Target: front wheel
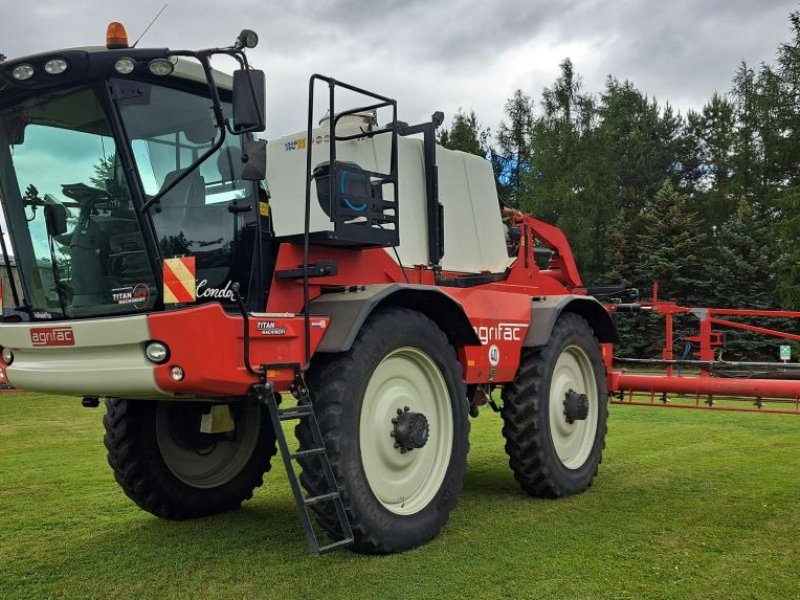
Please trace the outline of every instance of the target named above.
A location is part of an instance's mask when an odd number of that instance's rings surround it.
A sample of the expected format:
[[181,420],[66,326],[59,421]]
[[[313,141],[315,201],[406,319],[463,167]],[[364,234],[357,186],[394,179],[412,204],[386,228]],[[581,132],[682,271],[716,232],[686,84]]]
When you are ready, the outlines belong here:
[[[454,350],[437,324],[418,312],[400,308],[378,310],[363,327],[349,353],[314,358],[308,380],[316,414],[332,466],[355,537],[354,550],[367,553],[393,553],[417,546],[433,538],[447,521],[461,488],[466,467],[469,425],[465,386]],[[319,459],[302,459],[302,483],[311,495],[325,493],[324,476]],[[333,537],[340,537],[333,507],[319,504],[313,506],[319,522]],[[308,423],[302,422],[295,429],[303,449],[314,445]]]
[[503,430],[510,465],[518,482],[524,491],[535,496],[554,498],[582,492],[592,484],[600,463],[606,431],[607,411],[607,392],[604,368],[597,339],[588,323],[579,315],[567,313],[558,318],[547,346],[525,351],[515,380],[503,389]]
[[203,419],[212,409],[212,404],[200,402],[108,399],[106,403],[107,411],[103,421],[106,433],[104,439],[115,478],[126,494],[141,508],[159,517],[175,520],[181,520],[215,514],[239,508],[243,501],[252,497],[254,489],[262,484],[264,473],[270,469],[270,459],[276,453],[275,438],[266,408],[262,405],[237,403],[219,407],[228,420],[223,432],[203,433]]

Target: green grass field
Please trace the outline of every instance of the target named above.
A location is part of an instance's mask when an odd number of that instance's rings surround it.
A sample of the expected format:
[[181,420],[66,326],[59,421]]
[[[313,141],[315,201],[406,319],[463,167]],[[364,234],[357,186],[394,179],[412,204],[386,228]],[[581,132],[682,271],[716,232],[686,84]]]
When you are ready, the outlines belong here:
[[379,598],[797,598],[800,549],[800,417],[719,413],[612,406],[605,458],[594,487],[582,495],[558,501],[533,500],[519,492],[506,463],[498,416],[486,409],[473,423],[470,469],[457,509],[440,536],[424,547],[397,556],[365,557],[344,551],[318,558],[309,557],[282,465],[278,462],[255,497],[240,512],[184,523],[163,522],[137,509],[117,487],[107,466],[102,441],[102,409],[82,410],[78,400],[27,394],[0,393],[0,598]]

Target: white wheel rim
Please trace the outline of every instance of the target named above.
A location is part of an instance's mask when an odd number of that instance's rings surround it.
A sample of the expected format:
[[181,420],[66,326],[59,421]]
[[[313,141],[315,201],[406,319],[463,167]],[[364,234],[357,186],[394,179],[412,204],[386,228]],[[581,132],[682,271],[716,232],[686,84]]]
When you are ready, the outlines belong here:
[[[397,515],[409,515],[421,511],[432,501],[440,489],[449,465],[453,442],[453,417],[447,384],[438,366],[427,354],[415,348],[405,347],[390,352],[376,367],[368,383],[362,405],[359,427],[359,436],[361,459],[366,478],[373,493],[384,508]],[[397,410],[408,406],[411,412],[421,413],[426,417],[429,428],[428,440],[424,446],[404,453],[394,446],[392,418],[397,417]]]
[[[564,349],[556,361],[551,381],[549,399],[549,419],[551,436],[557,456],[567,468],[577,469],[584,465],[590,455],[595,441],[598,416],[598,395],[594,369],[589,357],[583,349],[573,345]],[[568,423],[565,413],[564,400],[570,390],[587,396],[589,403],[588,418]]]

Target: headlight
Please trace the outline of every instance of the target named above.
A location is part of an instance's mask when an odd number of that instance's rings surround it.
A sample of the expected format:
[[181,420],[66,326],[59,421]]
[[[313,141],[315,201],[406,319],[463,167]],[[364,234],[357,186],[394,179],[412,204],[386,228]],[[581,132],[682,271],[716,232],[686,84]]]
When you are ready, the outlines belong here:
[[13,78],[19,81],[24,81],[30,79],[34,74],[34,67],[29,64],[22,64],[17,66],[12,70],[12,74]]
[[183,380],[184,376],[184,370],[180,366],[175,365],[171,369],[170,373],[173,380],[177,382]]
[[14,354],[10,348],[3,348],[2,353],[2,359],[5,364],[9,367],[13,362],[14,358]]
[[148,359],[152,362],[158,364],[164,363],[169,357],[169,350],[167,346],[160,342],[150,342],[145,349],[145,353]]
[[56,58],[50,60],[46,62],[44,66],[44,70],[49,74],[53,75],[62,73],[68,69],[68,65],[67,61],[61,58]]
[[239,35],[237,41],[240,47],[245,47],[251,49],[256,47],[258,43],[259,39],[257,34],[253,31],[248,29],[243,29]]
[[134,71],[135,65],[133,60],[129,58],[121,58],[116,61],[114,66],[116,71],[121,74],[125,75],[129,74]]
[[166,76],[171,74],[174,69],[174,64],[168,59],[161,58],[152,60],[149,64],[149,69],[152,74],[160,76]]

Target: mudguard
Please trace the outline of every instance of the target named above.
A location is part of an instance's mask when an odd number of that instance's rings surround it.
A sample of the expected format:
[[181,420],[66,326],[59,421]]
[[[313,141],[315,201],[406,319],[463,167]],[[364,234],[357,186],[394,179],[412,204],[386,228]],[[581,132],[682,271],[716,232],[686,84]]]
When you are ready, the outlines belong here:
[[531,324],[523,343],[523,347],[537,347],[546,345],[549,340],[553,327],[560,314],[567,312],[577,313],[586,319],[595,332],[599,342],[618,342],[618,335],[616,326],[611,316],[605,309],[601,303],[591,296],[570,295],[533,298]]
[[435,321],[446,334],[455,347],[481,344],[461,304],[437,287],[433,286],[394,283],[363,286],[341,292],[324,294],[310,302],[310,312],[314,315],[331,317],[330,324],[316,352],[343,352],[350,349],[362,325],[373,311],[380,305],[401,306],[417,310]]

